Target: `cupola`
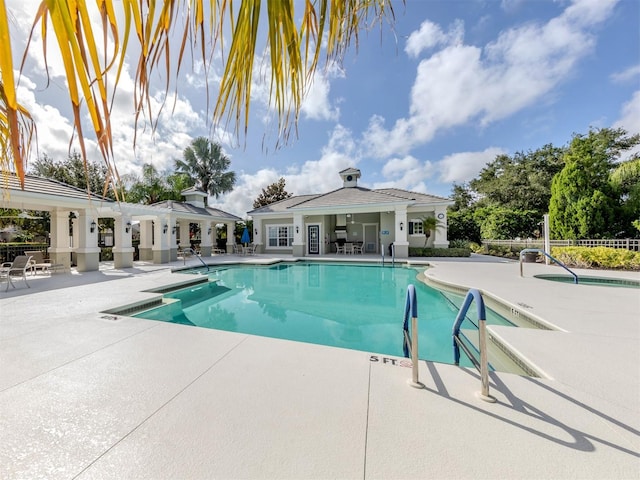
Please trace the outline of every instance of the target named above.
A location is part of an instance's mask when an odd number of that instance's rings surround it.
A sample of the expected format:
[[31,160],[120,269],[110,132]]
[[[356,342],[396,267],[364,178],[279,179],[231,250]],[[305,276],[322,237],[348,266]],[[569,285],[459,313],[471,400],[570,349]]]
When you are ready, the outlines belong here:
[[359,169],[353,168],[350,167],[340,172],[339,173],[343,181],[343,188],[357,187],[357,180],[361,177],[361,173]]

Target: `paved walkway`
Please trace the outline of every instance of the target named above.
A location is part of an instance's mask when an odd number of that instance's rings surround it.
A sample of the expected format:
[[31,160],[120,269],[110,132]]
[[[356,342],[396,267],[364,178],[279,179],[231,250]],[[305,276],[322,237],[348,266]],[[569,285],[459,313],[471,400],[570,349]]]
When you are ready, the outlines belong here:
[[[30,290],[18,281],[16,289],[0,293],[0,479],[93,479],[328,478],[352,479],[496,478],[523,479],[557,478],[640,479],[640,296],[638,290],[555,283],[532,278],[533,273],[560,272],[557,267],[526,263],[524,279],[519,277],[518,264],[477,256],[469,260],[434,259],[426,275],[434,280],[478,288],[558,327],[555,331],[493,327],[489,328],[548,377],[532,378],[503,373],[491,374],[491,392],[498,400],[494,405],[475,398],[481,384],[475,370],[421,361],[420,375],[427,388],[419,391],[406,385],[411,371],[390,362],[371,362],[367,353],[131,318],[104,316],[102,310],[152,297],[143,291],[183,280],[166,266],[138,264],[131,269],[32,277]],[[638,273],[577,272],[639,279]],[[241,261],[271,261],[268,257],[258,256]],[[210,260],[235,260],[225,255]]]

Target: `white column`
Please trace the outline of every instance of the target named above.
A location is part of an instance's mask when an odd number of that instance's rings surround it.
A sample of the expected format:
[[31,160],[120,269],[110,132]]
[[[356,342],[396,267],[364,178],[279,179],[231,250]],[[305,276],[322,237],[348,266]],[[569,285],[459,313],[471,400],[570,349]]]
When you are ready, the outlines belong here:
[[190,230],[190,221],[183,219],[174,223],[179,225],[179,244],[182,249],[191,247],[190,236],[189,234]]
[[98,234],[99,230],[97,214],[89,210],[80,210],[77,221],[78,231],[78,246],[75,250],[76,254],[78,271],[94,271],[99,269],[100,248],[98,246]]
[[[409,257],[409,251],[408,232],[409,230],[406,207],[404,208],[399,208],[395,210],[394,233],[395,240],[394,241],[395,257]],[[386,256],[388,253],[388,244],[384,245]]]
[[295,213],[293,219],[293,223],[294,237],[292,253],[294,257],[300,257],[305,256],[305,243],[304,239],[305,227],[303,215]]
[[139,252],[139,260],[144,261],[153,261],[153,220],[141,220],[139,226],[140,235]]
[[225,223],[227,230],[227,253],[233,253],[234,249],[235,241],[235,222],[231,223]]
[[156,218],[154,225],[153,262],[157,264],[168,263],[171,259],[170,245],[172,244],[173,237],[176,237],[172,233],[172,225],[169,223],[171,219],[167,216],[160,216]]
[[264,243],[262,239],[263,232],[262,229],[262,223],[261,219],[254,219],[253,221],[254,235],[254,242],[258,247],[259,251],[262,252],[263,245]]
[[65,268],[70,268],[71,263],[70,252],[71,254],[69,228],[69,211],[53,211],[51,214],[50,239],[50,248],[48,249],[49,257],[53,263],[59,264],[63,264]]
[[446,207],[437,207],[435,210],[435,216],[438,222],[438,226],[435,230],[435,236],[433,244],[434,248],[448,248],[449,244],[447,237],[447,211]]
[[114,268],[131,268],[133,265],[133,255],[135,250],[132,246],[131,235],[131,217],[123,214],[120,218],[115,218],[114,227],[114,245],[112,249],[114,257]]
[[201,240],[200,247],[200,256],[210,256],[212,251],[212,239],[213,231],[215,227],[209,222],[200,222],[198,225],[200,229],[200,236]]

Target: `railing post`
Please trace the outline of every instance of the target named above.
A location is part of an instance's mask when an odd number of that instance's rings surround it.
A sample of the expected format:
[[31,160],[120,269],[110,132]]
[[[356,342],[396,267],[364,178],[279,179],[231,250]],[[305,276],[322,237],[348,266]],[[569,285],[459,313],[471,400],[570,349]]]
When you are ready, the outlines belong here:
[[492,403],[496,402],[496,398],[490,395],[489,390],[488,368],[486,324],[486,318],[480,318],[478,327],[479,329],[480,357],[481,390],[478,395],[482,400]]
[[[407,289],[407,296],[405,308],[405,313],[403,327],[403,331],[405,346],[405,355],[407,345],[411,354],[412,368],[412,376],[411,381],[408,381],[409,385],[415,388],[426,388],[419,380],[418,334],[417,311],[417,299],[414,285],[409,285]],[[411,316],[411,335],[408,334],[408,320],[410,314]]]

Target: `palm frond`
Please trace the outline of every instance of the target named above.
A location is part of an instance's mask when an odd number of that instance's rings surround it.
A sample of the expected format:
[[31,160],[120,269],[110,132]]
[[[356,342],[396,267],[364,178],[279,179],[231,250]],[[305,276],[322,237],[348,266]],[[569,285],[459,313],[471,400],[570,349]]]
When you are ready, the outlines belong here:
[[[46,63],[48,43],[57,48],[63,61],[74,120],[75,132],[85,164],[87,159],[82,119],[85,108],[100,151],[108,170],[108,181],[115,186],[120,180],[113,158],[111,111],[130,45],[136,39],[140,51],[135,75],[134,106],[136,129],[142,114],[155,129],[160,111],[153,111],[150,80],[155,72],[165,75],[165,94],[180,71],[188,41],[198,51],[206,73],[210,67],[214,51],[220,47],[225,66],[212,118],[213,123],[224,121],[232,123],[237,133],[248,130],[255,52],[260,44],[259,29],[262,0],[240,0],[235,0],[94,0],[102,24],[91,24],[89,0],[43,0],[34,16],[32,31],[39,26],[43,36],[43,56]],[[278,135],[286,140],[290,129],[297,121],[305,92],[319,63],[321,53],[326,43],[326,62],[340,61],[349,45],[358,42],[358,31],[368,27],[369,20],[394,19],[390,0],[304,0],[304,11],[297,25],[293,1],[266,0],[266,46],[271,66],[271,98],[278,117]],[[0,0],[0,68],[2,75],[0,102],[0,143],[3,171],[13,170],[23,179],[34,128],[29,112],[17,103],[6,0]],[[171,63],[174,33],[180,27],[178,62]],[[225,27],[231,30],[231,43],[228,53],[224,51]]]

